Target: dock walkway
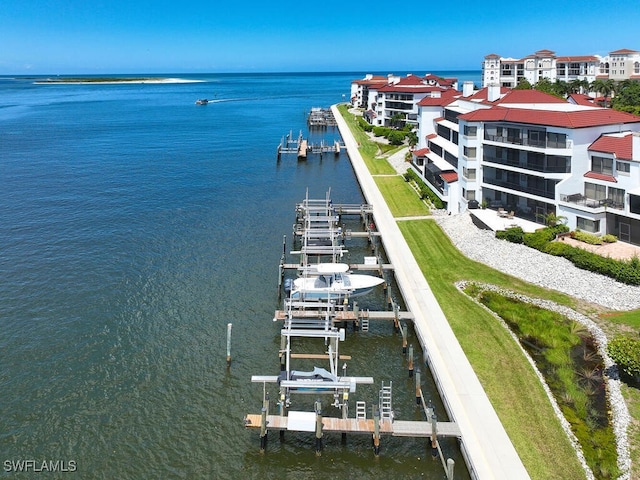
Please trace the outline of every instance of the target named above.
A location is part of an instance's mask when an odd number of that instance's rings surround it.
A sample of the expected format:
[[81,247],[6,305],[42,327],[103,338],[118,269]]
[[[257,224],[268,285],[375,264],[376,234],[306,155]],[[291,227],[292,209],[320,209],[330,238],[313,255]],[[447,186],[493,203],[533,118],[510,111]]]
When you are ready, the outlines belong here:
[[[431,423],[423,421],[403,421],[396,420],[392,422],[384,421],[379,423],[380,433],[398,437],[430,438],[432,433]],[[326,432],[333,432],[355,434],[373,434],[375,429],[374,419],[369,419],[322,417],[322,430]],[[301,431],[297,428],[289,425],[289,417],[277,415],[267,415],[267,422],[270,430],[282,430]],[[460,432],[456,424],[451,422],[437,422],[437,428],[438,436],[445,437],[460,437]],[[245,417],[245,427],[250,428],[261,428],[261,414],[250,414]]]
[[373,178],[360,154],[357,144],[348,126],[335,105],[332,109],[354,170],[367,202],[372,205],[377,228],[382,234],[382,241],[390,262],[394,267],[397,282],[409,311],[414,315],[414,327],[442,398],[447,408],[449,416],[459,427],[461,436],[461,447],[467,460],[467,465],[472,477],[480,479],[500,479],[517,480],[530,478],[523,464],[443,313]]

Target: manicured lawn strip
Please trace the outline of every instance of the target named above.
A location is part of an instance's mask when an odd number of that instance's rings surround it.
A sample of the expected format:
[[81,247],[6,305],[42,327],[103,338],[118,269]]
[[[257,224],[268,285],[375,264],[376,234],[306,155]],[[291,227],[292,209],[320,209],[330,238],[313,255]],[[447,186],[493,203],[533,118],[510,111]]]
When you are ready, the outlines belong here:
[[600,316],[607,321],[617,324],[625,325],[630,327],[637,331],[640,329],[640,310],[632,310],[634,311],[618,312],[610,312],[606,314]]
[[[395,174],[397,173],[385,158],[376,158],[381,147],[370,139],[368,135],[357,125],[356,117],[352,114],[348,112],[348,107],[345,105],[339,105],[338,108],[359,145],[359,150],[368,168],[372,175],[389,174]],[[388,148],[386,146],[382,148]]]
[[419,216],[430,215],[430,210],[426,205],[417,195],[415,191],[399,174],[392,176],[380,176],[374,177],[376,184],[383,195],[394,217]]
[[539,381],[516,343],[502,325],[491,315],[458,291],[454,284],[458,280],[474,280],[503,286],[530,296],[549,298],[559,303],[572,304],[569,298],[520,281],[466,258],[453,246],[444,232],[432,220],[400,221],[399,226],[461,345],[480,380],[524,464],[532,479],[556,479],[584,478],[584,474],[571,445],[560,425]]

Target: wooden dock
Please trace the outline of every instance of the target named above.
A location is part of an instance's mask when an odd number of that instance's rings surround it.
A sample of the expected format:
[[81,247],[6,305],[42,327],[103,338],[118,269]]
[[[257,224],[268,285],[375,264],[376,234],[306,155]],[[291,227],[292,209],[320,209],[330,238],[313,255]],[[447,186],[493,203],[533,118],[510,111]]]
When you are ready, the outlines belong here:
[[[327,298],[304,297],[304,292],[298,292],[298,296],[288,295],[283,302],[283,309],[275,310],[273,322],[281,322],[279,355],[280,371],[279,375],[253,375],[252,383],[263,383],[263,403],[261,414],[247,414],[244,421],[245,427],[260,430],[261,451],[265,451],[268,431],[315,432],[317,455],[322,449],[323,433],[358,434],[372,435],[374,455],[379,455],[381,435],[429,439],[434,457],[439,454],[449,479],[453,479],[453,464],[451,459],[445,460],[438,442],[438,437],[461,437],[459,426],[453,422],[438,422],[433,408],[425,402],[422,392],[419,369],[415,374],[417,403],[422,405],[426,421],[403,421],[394,419],[392,400],[392,381],[387,385],[382,382],[377,398],[368,405],[372,418],[367,418],[367,405],[365,401],[355,401],[355,417],[349,415],[351,404],[349,397],[360,384],[374,384],[373,377],[346,377],[346,363],[352,356],[339,353],[340,346],[345,339],[348,324],[352,323],[355,329],[367,332],[371,320],[394,321],[394,331],[402,333],[403,353],[407,350],[407,328],[404,322],[415,320],[411,312],[401,310],[391,297],[385,275],[393,270],[393,265],[382,263],[380,253],[370,257],[364,257],[364,263],[345,265],[344,269],[378,271],[383,278],[389,305],[393,308],[388,311],[372,311],[359,308],[357,302],[349,303],[349,290],[327,293]],[[333,205],[328,191],[326,198],[317,200],[306,197],[302,203],[296,205],[296,222],[293,229],[294,239],[299,239],[301,247],[288,253],[299,256],[299,263],[286,263],[286,236],[283,242],[283,251],[280,263],[278,291],[282,291],[282,281],[286,270],[295,270],[302,276],[319,275],[322,256],[329,256],[332,263],[338,264],[346,251],[344,244],[345,238],[364,237],[373,245],[377,238],[371,205]],[[313,412],[291,410],[294,396],[307,394],[317,396]],[[345,232],[340,225],[341,215],[359,215],[364,226],[363,232]],[[330,397],[329,405],[340,410],[343,418],[322,416],[321,395]],[[292,366],[302,360],[321,361],[329,366],[325,369],[315,364],[312,371],[298,371]],[[269,414],[270,402],[266,384],[275,384],[277,415]],[[413,347],[409,345],[408,364],[409,376],[413,377]],[[305,338],[304,351],[296,351],[300,344],[298,338]],[[298,145],[305,145],[300,137]]]
[[311,110],[307,118],[307,123],[310,128],[320,128],[333,127],[337,126],[337,122],[335,118],[331,109],[326,109],[315,107],[311,109]]
[[[397,437],[432,438],[432,426],[430,422],[420,421],[404,421],[394,420],[393,422],[385,421],[380,422],[380,433]],[[367,419],[322,417],[322,431],[327,432],[353,434],[369,434],[373,435],[375,430],[374,419]],[[267,429],[274,430],[296,431],[300,432],[309,430],[290,428],[287,416],[267,415]],[[455,422],[436,422],[437,435],[441,437],[460,437],[460,430]],[[260,414],[247,414],[244,421],[247,428],[260,428],[262,419]]]

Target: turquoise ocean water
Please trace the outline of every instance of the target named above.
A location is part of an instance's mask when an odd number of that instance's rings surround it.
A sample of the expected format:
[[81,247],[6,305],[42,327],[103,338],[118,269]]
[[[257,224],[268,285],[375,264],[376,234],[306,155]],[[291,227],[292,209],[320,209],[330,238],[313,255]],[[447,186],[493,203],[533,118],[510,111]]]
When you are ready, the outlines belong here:
[[[325,107],[348,99],[351,81],[363,77],[364,73],[168,75],[202,81],[195,83],[104,85],[37,85],[28,78],[0,78],[0,463],[0,477],[30,478],[33,473],[15,474],[16,461],[72,463],[74,471],[51,477],[106,478],[444,478],[442,467],[432,459],[425,440],[383,438],[381,457],[374,458],[369,437],[326,437],[323,455],[315,456],[313,435],[288,434],[283,443],[272,432],[266,454],[259,454],[259,431],[243,429],[244,414],[260,412],[262,387],[250,381],[252,375],[275,375],[278,371],[279,328],[272,321],[277,302],[277,270],[284,234],[290,247],[295,204],[308,194],[321,199],[330,188],[334,203],[360,203],[364,201],[345,154],[299,162],[292,156],[276,161],[276,147],[285,133],[306,133],[306,115],[312,107]],[[375,402],[380,382],[394,381],[394,406],[398,419],[420,419],[399,338],[388,324],[373,324],[370,332],[348,334],[341,353],[354,356],[348,367],[349,375],[374,376],[376,385],[359,389],[352,400]],[[442,443],[447,455],[457,459],[457,478],[469,478],[454,441]],[[226,368],[226,323],[232,323],[232,368]],[[439,72],[443,75],[480,83],[480,72]],[[349,246],[352,261],[367,253],[367,245],[354,240]],[[362,301],[372,308],[386,308],[381,291]],[[210,105],[195,106],[196,98],[212,98]],[[424,382],[438,404],[429,379]],[[338,132],[328,129],[325,137],[334,138]]]

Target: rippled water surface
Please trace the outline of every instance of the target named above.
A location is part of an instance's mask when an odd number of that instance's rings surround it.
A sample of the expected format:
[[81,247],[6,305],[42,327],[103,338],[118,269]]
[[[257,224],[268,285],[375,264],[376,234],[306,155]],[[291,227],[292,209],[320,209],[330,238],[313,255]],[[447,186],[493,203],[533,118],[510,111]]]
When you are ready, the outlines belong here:
[[[115,85],[35,85],[28,79],[0,79],[0,459],[7,474],[7,461],[74,461],[79,478],[444,478],[442,467],[431,456],[426,440],[382,438],[382,456],[374,458],[369,437],[326,436],[323,455],[315,456],[313,435],[288,433],[283,443],[272,432],[266,454],[259,454],[259,431],[243,429],[244,415],[261,411],[262,386],[251,382],[251,375],[278,374],[279,328],[271,321],[278,306],[277,269],[284,234],[290,249],[295,204],[309,194],[321,199],[330,188],[334,203],[359,203],[363,201],[346,155],[299,162],[291,156],[276,162],[276,147],[284,134],[306,130],[306,114],[312,106],[328,107],[349,97],[350,82],[363,74],[273,75],[199,75],[200,83]],[[340,352],[354,357],[347,367],[350,375],[373,376],[376,385],[360,388],[351,398],[375,403],[380,382],[394,381],[394,410],[400,419],[420,419],[399,338],[388,323],[378,322],[369,333],[349,332]],[[457,478],[468,478],[454,442],[444,442],[445,453],[457,461]],[[232,366],[226,367],[226,323],[232,323]],[[352,240],[349,260],[356,260],[367,252],[366,243]],[[362,301],[372,308],[387,308],[381,291]],[[195,99],[205,97],[215,100],[207,106],[195,106]],[[304,408],[315,399],[301,399]],[[340,415],[327,406],[327,414]]]

